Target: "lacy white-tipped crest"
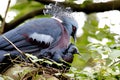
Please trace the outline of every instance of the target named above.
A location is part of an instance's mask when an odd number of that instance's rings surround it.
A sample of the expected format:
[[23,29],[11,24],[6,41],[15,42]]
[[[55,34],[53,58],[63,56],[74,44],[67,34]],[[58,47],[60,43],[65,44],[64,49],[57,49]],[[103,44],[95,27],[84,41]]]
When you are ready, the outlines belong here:
[[45,13],[43,14],[49,14],[55,17],[57,17],[68,16],[68,17],[73,19],[73,16],[71,15],[72,11],[70,7],[67,7],[65,8],[57,4],[53,5],[55,4],[48,4],[50,5],[46,5],[45,8],[47,10],[42,11]]

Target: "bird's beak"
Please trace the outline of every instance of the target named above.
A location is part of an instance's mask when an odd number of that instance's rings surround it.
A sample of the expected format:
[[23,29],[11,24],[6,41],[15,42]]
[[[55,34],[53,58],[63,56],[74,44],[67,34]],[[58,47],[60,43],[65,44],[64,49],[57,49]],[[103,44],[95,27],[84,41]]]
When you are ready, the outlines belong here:
[[77,47],[74,49],[74,54],[78,54],[80,57],[81,55]]
[[76,42],[76,32],[72,32],[71,36],[73,37],[75,44]]
[[77,50],[76,54],[79,54],[77,55],[81,56],[80,52]]

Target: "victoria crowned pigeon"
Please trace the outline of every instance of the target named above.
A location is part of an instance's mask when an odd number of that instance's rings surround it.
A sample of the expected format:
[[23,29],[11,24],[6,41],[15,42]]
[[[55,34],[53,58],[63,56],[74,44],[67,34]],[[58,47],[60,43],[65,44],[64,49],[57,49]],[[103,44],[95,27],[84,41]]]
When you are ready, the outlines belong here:
[[[71,35],[74,39],[75,41],[76,35],[76,31],[78,27],[78,25],[74,18],[72,17],[71,13],[69,13],[66,9],[66,11],[61,8],[58,8],[57,6],[57,10],[53,9],[50,9],[54,11],[50,11],[52,12],[46,11],[52,14],[54,16],[50,18],[47,18],[34,19],[27,21],[14,29],[9,31],[5,33],[0,36],[0,65],[3,62],[6,56],[4,56],[8,53],[12,56],[16,56],[20,55],[20,53],[10,43],[5,39],[2,37],[4,36],[8,39],[18,48],[22,51],[26,53],[29,53],[34,55],[40,58],[43,57],[49,57],[53,59],[54,60],[59,62],[59,57],[57,56],[60,56],[65,60],[69,62],[66,56],[70,54],[71,55],[72,55],[69,51],[63,56],[61,56],[65,50],[69,50],[68,47],[70,44],[70,37]],[[52,6],[52,8],[55,8],[55,6]],[[55,57],[56,55],[56,58],[52,58]]]

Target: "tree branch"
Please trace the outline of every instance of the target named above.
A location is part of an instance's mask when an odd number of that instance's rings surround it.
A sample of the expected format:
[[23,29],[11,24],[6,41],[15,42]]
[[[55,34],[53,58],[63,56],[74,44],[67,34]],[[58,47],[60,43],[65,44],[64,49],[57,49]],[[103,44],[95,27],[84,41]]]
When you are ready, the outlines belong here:
[[1,15],[0,16],[0,21],[3,22],[3,19]]
[[[80,11],[84,12],[88,14],[96,12],[102,12],[112,10],[120,10],[120,0],[113,0],[115,1],[111,1],[104,3],[92,3],[84,5],[84,8],[82,4],[78,4],[69,2],[59,2],[60,5],[67,7],[71,7],[73,11],[77,11],[80,12]],[[36,10],[35,10],[24,15],[19,18],[19,19],[11,21],[10,23],[6,23],[4,28],[4,32],[6,32],[14,28],[26,20],[33,17],[38,15],[42,15],[43,14],[43,10],[44,8]],[[55,1],[51,0],[34,0],[36,1],[46,5],[47,4],[51,3],[55,3]]]
[[[120,0],[112,0],[114,1],[109,1],[104,3],[100,2],[102,3],[90,3],[89,5],[89,3],[85,5],[83,4],[78,4],[70,2],[59,2],[59,4],[64,6],[67,7],[71,7],[73,11],[77,11],[80,12],[81,11],[86,13],[87,14],[97,12],[102,12],[112,10],[120,10]],[[55,1],[51,0],[34,0],[43,4],[55,3]]]
[[12,0],[9,0],[8,3],[5,13],[2,23],[1,30],[0,29],[0,34],[4,32],[5,24],[6,22],[5,21],[7,14],[11,1]]
[[36,10],[35,10],[24,15],[19,18],[14,20],[9,23],[6,23],[4,28],[4,32],[6,32],[14,28],[26,20],[34,17],[38,15],[44,14],[43,13],[43,9],[38,9]]

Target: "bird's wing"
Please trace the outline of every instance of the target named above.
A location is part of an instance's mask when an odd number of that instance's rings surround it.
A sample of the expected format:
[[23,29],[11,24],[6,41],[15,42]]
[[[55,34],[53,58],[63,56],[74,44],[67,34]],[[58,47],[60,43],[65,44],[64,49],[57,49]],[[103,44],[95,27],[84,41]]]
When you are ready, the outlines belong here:
[[[39,43],[43,42],[44,45],[44,42],[47,43],[54,44],[59,38],[61,34],[61,30],[59,26],[60,26],[57,21],[51,18],[43,18],[41,19],[37,19],[29,21],[10,31],[4,34],[3,35],[5,36],[19,48],[23,49],[23,47],[25,48],[29,46],[35,47],[36,49],[36,46],[39,47],[38,43]],[[0,37],[0,50],[4,49],[8,50],[9,49],[13,49],[13,46],[8,42],[1,36]]]

